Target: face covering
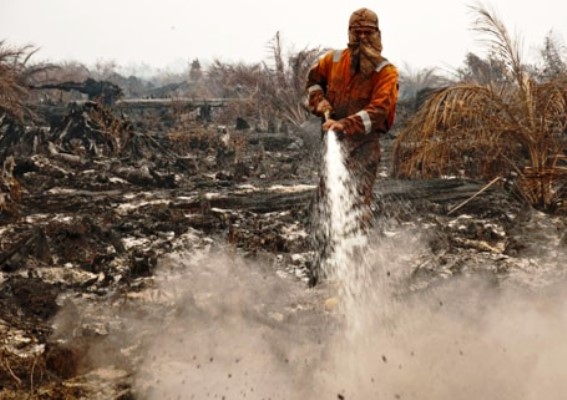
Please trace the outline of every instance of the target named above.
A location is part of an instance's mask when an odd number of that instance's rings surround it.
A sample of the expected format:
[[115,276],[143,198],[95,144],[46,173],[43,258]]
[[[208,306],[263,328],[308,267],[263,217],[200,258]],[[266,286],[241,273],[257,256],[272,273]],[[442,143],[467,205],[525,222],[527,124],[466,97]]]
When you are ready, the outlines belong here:
[[349,41],[348,46],[351,51],[351,73],[361,72],[366,77],[370,76],[377,66],[383,59],[381,55],[382,48],[381,35],[378,25],[378,16],[372,11],[366,8],[362,8],[352,13],[349,22]]

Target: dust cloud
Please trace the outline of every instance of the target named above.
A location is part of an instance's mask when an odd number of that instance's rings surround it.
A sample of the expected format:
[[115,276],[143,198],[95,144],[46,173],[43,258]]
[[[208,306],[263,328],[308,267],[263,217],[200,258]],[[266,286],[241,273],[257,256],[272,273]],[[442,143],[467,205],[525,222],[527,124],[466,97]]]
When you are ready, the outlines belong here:
[[[171,256],[163,265],[158,278],[165,301],[161,309],[160,324],[152,336],[143,340],[147,347],[137,373],[134,387],[136,397],[144,400],[175,399],[426,399],[444,400],[492,398],[516,400],[563,399],[567,390],[567,298],[560,286],[534,292],[506,287],[480,277],[451,278],[424,289],[409,289],[412,260],[425,250],[416,236],[400,234],[371,249],[365,260],[374,268],[367,292],[359,295],[355,316],[342,316],[340,308],[325,310],[325,300],[337,292],[337,282],[327,282],[313,289],[283,274],[276,274],[269,263],[244,259],[228,253]],[[346,332],[348,318],[358,318],[357,332]]]
[[135,391],[140,398],[149,400],[164,399],[244,398],[275,399],[305,398],[303,388],[309,388],[309,379],[323,350],[321,338],[327,335],[318,331],[325,323],[326,315],[318,315],[312,293],[307,292],[304,285],[292,280],[291,276],[275,275],[271,265],[253,262],[228,254],[209,254],[197,260],[188,255],[171,256],[164,264],[178,270],[183,267],[177,276],[166,266],[162,272],[161,289],[170,300],[169,317],[165,317],[163,328],[155,332],[136,378]]

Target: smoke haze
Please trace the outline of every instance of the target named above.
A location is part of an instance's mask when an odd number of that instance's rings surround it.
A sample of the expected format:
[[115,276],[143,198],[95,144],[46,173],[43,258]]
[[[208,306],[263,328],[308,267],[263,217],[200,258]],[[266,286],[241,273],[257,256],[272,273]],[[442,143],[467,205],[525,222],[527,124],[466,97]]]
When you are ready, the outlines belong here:
[[348,334],[339,309],[325,310],[325,300],[336,293],[336,285],[330,282],[313,289],[305,289],[304,284],[274,272],[272,267],[226,254],[208,254],[196,260],[188,255],[179,255],[164,262],[160,287],[171,303],[161,309],[163,323],[146,342],[148,347],[136,378],[136,394],[142,399],[306,399],[467,399],[490,398],[522,400],[564,398],[567,388],[567,345],[564,339],[567,328],[566,298],[559,288],[548,288],[544,294],[506,288],[481,278],[467,277],[449,279],[428,289],[409,291],[407,284],[413,257],[424,251],[416,237],[401,235],[372,249],[367,258],[374,261],[373,287],[381,289],[361,303],[356,317],[362,321],[357,332]]

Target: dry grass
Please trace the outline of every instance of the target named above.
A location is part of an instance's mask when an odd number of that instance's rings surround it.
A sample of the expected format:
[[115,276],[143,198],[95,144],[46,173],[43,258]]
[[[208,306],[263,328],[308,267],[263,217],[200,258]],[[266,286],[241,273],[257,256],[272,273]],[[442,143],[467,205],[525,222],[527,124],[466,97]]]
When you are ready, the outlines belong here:
[[32,115],[24,105],[24,101],[28,94],[28,85],[44,72],[54,68],[51,64],[41,64],[30,65],[30,58],[39,50],[32,46],[14,47],[7,44],[3,39],[0,43],[0,126],[6,117],[10,119],[22,122],[25,115]]
[[14,48],[7,45],[5,41],[0,41],[0,118],[7,116],[21,121],[24,116],[24,107],[23,100],[27,93],[27,89],[22,79],[21,71],[21,67],[33,52],[29,47],[19,48]]
[[473,9],[477,12],[476,30],[485,36],[494,57],[500,60],[505,75],[486,83],[472,82],[458,83],[438,90],[431,94],[423,106],[404,128],[394,143],[394,169],[397,175],[403,177],[431,177],[452,174],[459,174],[487,180],[516,173],[519,177],[517,184],[520,193],[533,204],[544,209],[552,208],[558,201],[557,194],[567,182],[567,169],[561,165],[565,160],[567,117],[567,105],[564,81],[556,78],[538,82],[522,62],[519,46],[508,34],[503,23],[490,12],[480,6]]
[[263,63],[249,65],[245,64],[228,65],[216,60],[209,69],[207,76],[208,86],[220,97],[238,98],[242,101],[232,103],[224,114],[230,119],[227,123],[232,122],[237,116],[255,119],[256,125],[264,130],[281,130],[284,125],[299,126],[308,118],[309,114],[303,106],[305,81],[308,70],[320,53],[320,49],[305,49],[294,52],[285,58],[280,35],[277,33],[267,46],[269,52],[268,61]]
[[[0,348],[0,373],[1,377],[0,382],[0,398],[13,399],[23,398],[30,399],[35,399],[41,397],[35,397],[37,389],[47,384],[46,368],[43,356],[38,354],[25,357],[18,356],[8,351],[4,348]],[[0,342],[4,342],[5,338],[0,338]]]

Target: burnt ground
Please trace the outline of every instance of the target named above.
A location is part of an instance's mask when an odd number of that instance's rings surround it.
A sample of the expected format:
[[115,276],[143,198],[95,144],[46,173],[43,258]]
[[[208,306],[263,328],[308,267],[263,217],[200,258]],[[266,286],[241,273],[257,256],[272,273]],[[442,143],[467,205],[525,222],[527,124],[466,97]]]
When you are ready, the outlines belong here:
[[[180,132],[163,129],[150,134],[124,117],[117,117],[90,102],[48,127],[3,132],[2,150],[5,160],[2,181],[0,247],[0,398],[69,399],[89,398],[128,399],[176,398],[162,386],[176,386],[165,377],[155,380],[150,360],[163,360],[163,353],[156,353],[156,337],[183,338],[187,330],[219,328],[208,335],[221,343],[236,343],[238,354],[250,354],[258,349],[226,325],[235,311],[251,336],[272,337],[267,343],[295,341],[294,348],[270,349],[269,359],[258,358],[247,369],[260,382],[263,362],[286,369],[293,354],[328,339],[339,320],[329,299],[333,293],[333,286],[306,287],[313,259],[309,227],[320,147],[315,122],[294,133],[266,133],[195,124]],[[493,287],[515,286],[533,290],[562,282],[561,260],[565,245],[565,218],[538,213],[508,192],[504,186],[494,186],[473,198],[485,184],[463,179],[400,181],[387,177],[387,139],[381,180],[377,183],[376,240],[397,247],[396,263],[405,262],[404,274],[396,284],[400,295],[423,292],[460,276],[478,276]],[[229,370],[225,352],[204,350],[196,341],[184,355],[198,371],[188,376],[197,383]],[[269,384],[255,389],[267,397],[273,387],[290,386],[272,376]],[[223,368],[200,372],[224,356]],[[193,390],[201,398],[220,394],[209,388],[207,393]],[[293,369],[304,377],[313,369],[308,366]],[[234,392],[240,396],[251,387]]]

